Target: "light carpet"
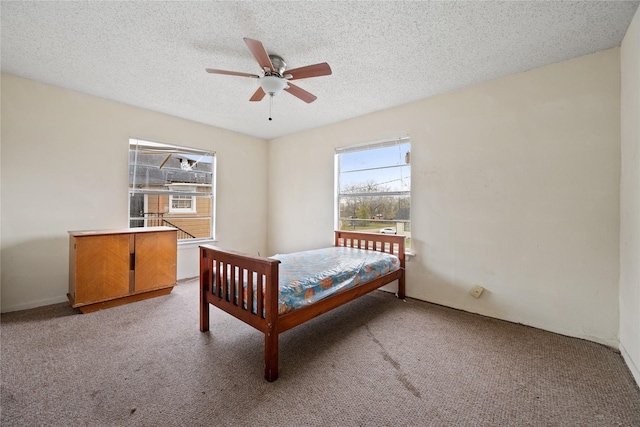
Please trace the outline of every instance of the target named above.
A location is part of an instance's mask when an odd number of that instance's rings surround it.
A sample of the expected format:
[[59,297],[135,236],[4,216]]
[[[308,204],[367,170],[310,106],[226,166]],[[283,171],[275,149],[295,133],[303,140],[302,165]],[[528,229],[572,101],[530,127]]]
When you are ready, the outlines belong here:
[[280,335],[280,379],[270,384],[263,379],[263,334],[211,306],[211,332],[201,333],[198,327],[198,282],[194,280],[178,284],[169,295],[89,314],[80,314],[66,303],[1,315],[1,422],[3,426],[531,426],[640,426],[640,391],[620,354],[606,346],[410,299],[403,301],[379,290]]

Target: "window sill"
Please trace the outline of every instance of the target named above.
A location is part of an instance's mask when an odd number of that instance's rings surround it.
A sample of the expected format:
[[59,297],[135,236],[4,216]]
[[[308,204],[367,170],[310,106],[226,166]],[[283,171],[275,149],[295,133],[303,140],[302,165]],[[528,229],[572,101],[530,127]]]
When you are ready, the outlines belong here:
[[178,249],[185,249],[197,247],[201,245],[210,244],[214,244],[218,241],[217,240],[211,239],[199,239],[195,241],[189,240],[178,242]]

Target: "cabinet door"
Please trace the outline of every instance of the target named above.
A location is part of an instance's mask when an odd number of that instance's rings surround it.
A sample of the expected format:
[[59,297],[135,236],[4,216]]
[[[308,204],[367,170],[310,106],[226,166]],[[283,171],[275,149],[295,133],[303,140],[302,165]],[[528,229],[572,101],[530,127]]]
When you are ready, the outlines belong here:
[[129,293],[130,271],[130,234],[116,234],[114,235],[106,235],[79,237],[75,237],[75,257],[75,284],[75,304],[83,304],[107,300],[124,296]]
[[150,232],[144,232],[136,234],[135,250],[135,292],[138,292],[175,285],[176,281],[177,259],[177,231],[173,231]]

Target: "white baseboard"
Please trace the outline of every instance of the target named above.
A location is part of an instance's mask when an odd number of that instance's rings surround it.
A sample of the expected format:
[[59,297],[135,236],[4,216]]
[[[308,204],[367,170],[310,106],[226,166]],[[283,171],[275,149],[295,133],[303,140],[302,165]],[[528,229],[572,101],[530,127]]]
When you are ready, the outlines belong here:
[[23,310],[54,304],[56,304],[69,301],[66,296],[58,296],[60,297],[55,297],[28,302],[29,303],[18,304],[11,306],[6,307],[2,307],[1,312],[4,313]]
[[[507,315],[503,313],[487,313],[478,311],[474,311],[468,307],[458,307],[451,305],[449,301],[440,301],[436,299],[424,300],[423,301],[440,305],[457,310],[465,311],[469,313],[523,325],[569,337],[581,339],[604,345],[612,348],[618,351],[619,342],[617,337],[603,337],[586,334],[580,330],[572,329],[559,328],[549,324],[545,324],[534,321],[526,320]],[[411,294],[407,296],[413,297]]]
[[621,354],[639,387],[640,387],[640,370],[631,357],[627,351],[622,343],[620,342],[619,347]]

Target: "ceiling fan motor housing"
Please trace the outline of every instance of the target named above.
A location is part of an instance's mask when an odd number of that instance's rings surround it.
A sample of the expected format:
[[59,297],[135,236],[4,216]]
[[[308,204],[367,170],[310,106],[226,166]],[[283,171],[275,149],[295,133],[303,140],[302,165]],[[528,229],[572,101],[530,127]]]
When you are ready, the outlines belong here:
[[283,77],[284,70],[286,69],[286,63],[283,58],[277,55],[268,55],[274,70],[272,71],[265,69],[265,75],[260,79],[259,83],[264,92],[272,96],[276,95],[288,86],[286,81]]
[[282,77],[284,72],[286,68],[286,63],[283,58],[277,55],[269,55],[272,64],[274,69],[273,73],[279,75],[279,77]]

